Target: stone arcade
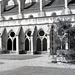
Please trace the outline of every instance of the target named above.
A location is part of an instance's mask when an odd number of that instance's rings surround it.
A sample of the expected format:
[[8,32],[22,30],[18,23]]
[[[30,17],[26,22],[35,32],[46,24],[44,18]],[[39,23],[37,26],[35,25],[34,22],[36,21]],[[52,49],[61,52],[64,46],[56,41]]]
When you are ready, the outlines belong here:
[[[50,40],[51,42],[50,37],[51,36],[50,32],[53,24],[54,26],[58,21],[58,19],[63,20],[70,20],[73,26],[74,24],[75,26],[75,11],[74,6],[75,8],[75,4],[70,4],[70,1],[72,0],[0,0],[0,52],[5,51],[9,51],[9,53],[13,53],[18,54],[22,51],[26,51],[27,53],[32,54],[36,51],[38,51],[40,53],[49,53],[51,52],[50,45]],[[67,48],[66,46],[65,48]]]

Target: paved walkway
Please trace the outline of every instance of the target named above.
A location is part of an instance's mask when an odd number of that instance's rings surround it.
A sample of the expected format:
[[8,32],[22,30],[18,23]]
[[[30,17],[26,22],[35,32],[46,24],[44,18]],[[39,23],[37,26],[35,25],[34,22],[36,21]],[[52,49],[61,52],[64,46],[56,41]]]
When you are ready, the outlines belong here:
[[[48,55],[42,55],[42,57],[35,58],[31,59],[23,60],[9,60],[5,59],[7,60],[1,59],[0,60],[1,64],[0,65],[0,71],[4,71],[11,70],[21,67],[26,66],[32,66],[45,67],[51,67],[62,68],[66,68],[75,69],[75,65],[73,64],[57,63],[51,63],[51,59],[52,58],[48,57]],[[3,65],[2,63],[3,61]]]

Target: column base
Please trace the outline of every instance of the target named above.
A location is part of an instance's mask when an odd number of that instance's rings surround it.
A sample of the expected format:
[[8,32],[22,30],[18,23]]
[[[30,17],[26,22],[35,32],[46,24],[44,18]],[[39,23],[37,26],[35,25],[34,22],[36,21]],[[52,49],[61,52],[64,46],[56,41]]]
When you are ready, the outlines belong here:
[[45,16],[45,12],[44,11],[40,11],[38,14],[39,17],[41,17]]
[[19,13],[18,15],[18,19],[22,19],[23,17],[23,15]]
[[19,52],[16,52],[16,55],[19,55]]
[[32,53],[31,51],[31,55],[34,55],[33,51]]
[[50,50],[48,48],[47,53],[50,53]]

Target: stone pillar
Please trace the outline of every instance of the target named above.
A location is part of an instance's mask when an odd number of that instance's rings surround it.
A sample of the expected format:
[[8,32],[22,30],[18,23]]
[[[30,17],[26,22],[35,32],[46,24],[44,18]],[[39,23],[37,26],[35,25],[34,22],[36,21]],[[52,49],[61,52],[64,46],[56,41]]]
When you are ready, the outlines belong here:
[[67,8],[67,0],[65,0],[65,8]]
[[33,36],[31,34],[31,55],[33,55]]
[[16,54],[19,54],[19,38],[17,34],[16,39]]
[[67,0],[65,0],[65,12],[64,10],[65,14],[68,14],[68,10],[70,10],[67,5]]
[[39,16],[41,17],[45,15],[44,11],[42,10],[43,4],[43,0],[38,1],[40,2],[40,9]]
[[42,12],[42,0],[40,0],[40,12]]
[[66,50],[68,50],[68,42],[66,42],[65,47]]
[[14,51],[13,48],[13,38],[11,39],[12,41],[12,51]]
[[50,38],[48,34],[47,37],[47,52],[50,53]]
[[2,51],[2,37],[0,35],[0,51]]
[[0,0],[0,20],[3,20],[2,13],[2,0]]
[[21,1],[20,0],[16,0],[18,1],[18,17],[19,19],[22,18],[21,6]]

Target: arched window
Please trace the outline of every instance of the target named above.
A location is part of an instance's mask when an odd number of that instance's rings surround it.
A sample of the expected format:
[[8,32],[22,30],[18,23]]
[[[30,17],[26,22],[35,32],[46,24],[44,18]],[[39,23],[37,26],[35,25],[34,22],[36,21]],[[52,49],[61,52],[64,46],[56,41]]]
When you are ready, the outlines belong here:
[[29,51],[29,40],[27,38],[25,41],[25,51]]
[[43,40],[43,51],[47,51],[47,39],[45,37]]
[[13,41],[13,49],[15,52],[16,48],[16,37]]
[[44,31],[42,30],[40,30],[39,33],[40,36],[44,36]]
[[12,40],[9,38],[7,42],[7,50],[12,50]]
[[41,39],[39,37],[37,40],[36,46],[37,44],[36,48],[38,49],[35,50],[40,51],[41,51]]
[[31,31],[28,31],[27,34],[30,38],[31,35]]
[[11,37],[14,37],[15,35],[14,31],[13,33],[12,31],[10,34]]
[[[16,51],[16,42],[15,33],[11,30],[9,33],[9,35],[7,43],[7,50],[11,50]],[[11,39],[10,40],[10,38],[11,38]]]

